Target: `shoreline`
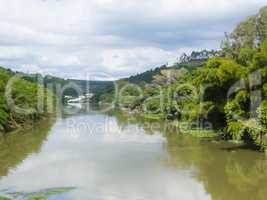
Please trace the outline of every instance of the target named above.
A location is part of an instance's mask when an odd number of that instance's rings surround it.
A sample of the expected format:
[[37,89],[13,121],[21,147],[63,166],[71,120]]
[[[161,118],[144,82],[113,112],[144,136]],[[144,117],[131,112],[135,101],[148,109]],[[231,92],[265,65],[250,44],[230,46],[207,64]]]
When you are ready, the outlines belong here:
[[36,126],[38,126],[43,123],[53,123],[56,119],[57,118],[55,114],[50,114],[52,115],[45,116],[37,120],[28,120],[23,123],[17,123],[15,128],[9,131],[0,132],[0,136],[3,136],[13,134],[17,134],[17,133],[33,129]]
[[[224,132],[218,130],[218,131],[210,129],[201,129],[185,128],[185,126],[179,124],[188,124],[187,122],[183,121],[180,122],[176,120],[169,120],[165,118],[147,117],[145,113],[135,112],[130,111],[126,109],[119,109],[117,108],[113,110],[112,109],[111,113],[118,112],[124,115],[129,119],[129,117],[141,118],[148,122],[158,122],[167,123],[174,128],[177,134],[180,134],[189,135],[195,138],[203,139],[205,140],[226,142],[230,144],[237,145],[239,145],[244,148],[251,151],[255,151],[265,153],[267,154],[267,150],[261,149],[257,146],[253,144],[249,144],[242,141],[230,139],[225,139]],[[182,129],[180,128],[183,127]]]

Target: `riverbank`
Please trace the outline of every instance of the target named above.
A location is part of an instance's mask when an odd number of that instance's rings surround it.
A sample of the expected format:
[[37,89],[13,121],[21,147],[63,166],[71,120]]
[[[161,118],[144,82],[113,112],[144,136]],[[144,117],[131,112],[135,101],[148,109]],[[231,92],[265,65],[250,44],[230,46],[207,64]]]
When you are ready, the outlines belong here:
[[244,142],[240,140],[228,139],[225,132],[223,131],[209,129],[197,128],[192,128],[188,122],[184,121],[170,120],[166,119],[163,115],[150,114],[146,114],[139,112],[126,109],[118,109],[118,108],[111,111],[111,114],[116,116],[118,118],[124,118],[125,124],[130,124],[137,120],[139,124],[142,120],[145,123],[149,123],[144,126],[148,129],[159,128],[168,132],[172,134],[181,135],[186,135],[205,140],[217,142],[226,142],[233,145],[237,145],[241,148],[247,149],[253,151],[265,152],[267,151],[253,144],[249,144]]
[[133,112],[126,109],[116,109],[111,112],[112,113],[121,113],[125,118],[129,118],[129,122],[131,119],[131,117],[135,117],[142,118],[142,120],[150,122],[155,122],[164,123],[167,128],[167,125],[170,129],[174,130],[178,133],[183,134],[187,134],[191,135],[195,137],[204,138],[218,138],[223,137],[223,132],[210,129],[192,128],[191,128],[189,123],[185,121],[178,122],[180,121],[176,120],[170,120],[164,117],[164,115],[151,114],[147,114],[138,112]]
[[0,133],[7,133],[18,130],[18,131],[28,126],[37,122],[53,116],[56,109],[57,99],[53,92],[49,90],[44,86],[34,82],[22,78],[27,75],[20,73],[16,72],[0,67]]
[[57,119],[56,114],[51,114],[49,115],[48,115],[38,119],[39,120],[30,120],[26,121],[23,123],[18,125],[17,127],[10,131],[1,134],[16,134],[22,132],[23,132],[34,129],[36,127],[41,125],[42,124],[53,124],[53,122]]
[[30,130],[35,127],[41,125],[39,124],[45,123],[45,124],[54,122],[57,117],[56,118],[56,114],[53,114],[55,113],[40,117],[37,119],[31,119],[25,120],[25,121],[21,123],[13,122],[8,122],[9,124],[13,123],[11,128],[10,126],[7,131],[0,131],[0,135],[10,134],[14,134],[25,131]]

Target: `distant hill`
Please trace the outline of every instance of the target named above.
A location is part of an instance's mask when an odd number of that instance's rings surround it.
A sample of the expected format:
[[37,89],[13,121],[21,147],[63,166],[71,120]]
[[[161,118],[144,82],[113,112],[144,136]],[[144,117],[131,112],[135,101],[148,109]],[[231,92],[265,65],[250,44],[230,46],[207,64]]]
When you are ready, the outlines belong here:
[[138,84],[147,83],[151,83],[153,79],[154,76],[161,73],[159,72],[164,69],[165,69],[169,68],[165,65],[162,66],[158,67],[157,67],[154,69],[149,70],[139,74],[128,77],[130,78],[121,79],[131,83]]
[[83,80],[69,79],[65,79],[48,75],[43,77],[42,75],[38,74],[33,74],[31,75],[26,75],[25,79],[30,81],[33,82],[37,82],[40,77],[43,79],[43,82],[45,86],[54,89],[52,90],[56,90],[56,85],[60,86],[62,88],[67,87],[65,88],[69,88],[64,91],[64,95],[69,95],[75,97],[78,95],[75,89],[70,89],[75,87],[79,88],[79,92],[84,94],[89,93],[94,93],[94,94],[100,91],[106,91],[113,87],[113,85],[114,85],[112,81],[91,81]]
[[189,71],[191,71],[196,68],[204,66],[205,62],[210,58],[215,57],[219,57],[223,56],[223,55],[222,51],[210,50],[204,50],[200,51],[194,51],[190,54],[188,55],[184,53],[181,56],[178,63],[174,64],[171,66],[163,65],[147,71],[123,79],[122,80],[132,83],[141,85],[147,83],[151,83],[155,75],[159,75],[161,71],[161,70],[170,69],[176,69],[185,68]]
[[71,79],[67,79],[66,82],[69,83],[74,83],[80,86],[82,90],[86,92],[95,93],[99,91],[106,91],[106,90],[111,88],[114,85],[112,81],[93,81],[79,80]]

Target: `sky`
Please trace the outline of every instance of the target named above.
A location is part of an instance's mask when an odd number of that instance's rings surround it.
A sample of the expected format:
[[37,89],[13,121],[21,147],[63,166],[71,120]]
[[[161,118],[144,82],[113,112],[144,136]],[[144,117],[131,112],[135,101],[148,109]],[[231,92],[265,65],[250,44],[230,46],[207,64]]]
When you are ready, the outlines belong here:
[[111,80],[136,74],[161,65],[175,62],[183,52],[189,53],[194,50],[211,49],[218,49],[225,32],[231,32],[237,24],[248,16],[256,14],[261,7],[267,5],[266,0],[146,0],[22,0],[0,0],[0,65],[14,70],[32,73],[48,74],[65,78],[88,79],[88,77],[103,80]]

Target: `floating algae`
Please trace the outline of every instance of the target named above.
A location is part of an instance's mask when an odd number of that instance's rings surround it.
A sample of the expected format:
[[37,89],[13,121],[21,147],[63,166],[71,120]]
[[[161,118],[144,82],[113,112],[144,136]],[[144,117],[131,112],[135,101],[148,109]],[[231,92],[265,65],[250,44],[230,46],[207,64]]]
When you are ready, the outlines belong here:
[[[15,192],[9,192],[5,194],[4,195],[4,196],[0,196],[0,200],[46,200],[50,197],[54,196],[68,192],[69,192],[75,189],[76,188],[70,187],[66,187],[62,188],[55,188],[47,189],[36,192],[31,193]],[[7,197],[4,197],[5,195]]]

